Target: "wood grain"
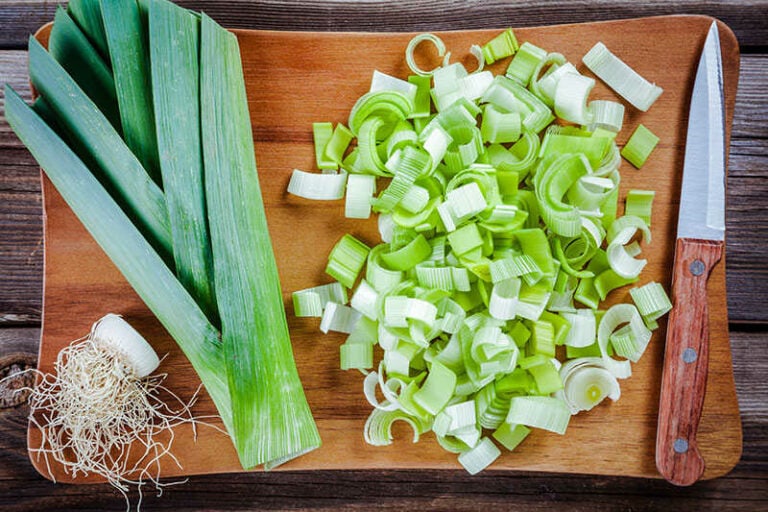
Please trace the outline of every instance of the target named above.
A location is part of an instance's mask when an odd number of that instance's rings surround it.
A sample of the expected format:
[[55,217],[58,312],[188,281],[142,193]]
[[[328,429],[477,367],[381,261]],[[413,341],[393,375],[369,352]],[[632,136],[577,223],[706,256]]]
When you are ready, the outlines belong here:
[[[318,0],[291,1],[279,0],[230,0],[226,1],[198,0],[178,0],[178,4],[191,9],[204,10],[215,19],[226,26],[235,28],[324,31],[386,31],[461,30],[507,26],[528,27],[544,24],[561,24],[676,14],[701,14],[718,18],[733,28],[741,45],[765,47],[768,37],[768,29],[764,21],[768,16],[768,2],[761,0],[740,1],[737,7],[729,0],[678,0],[674,2],[655,0],[640,2],[629,0],[594,0],[588,3],[581,0],[520,0],[513,2],[502,0],[474,0],[458,2],[454,0],[382,0],[376,1]],[[0,48],[24,48],[29,34],[53,18],[57,3],[44,0],[4,0],[0,5]]]
[[675,256],[671,288],[673,308],[668,317],[661,386],[656,445],[656,466],[662,476],[675,485],[687,486],[696,482],[704,474],[705,462],[700,451],[697,437],[707,383],[710,335],[709,331],[708,282],[713,267],[722,259],[723,241],[698,240],[681,238],[676,241]]
[[[292,167],[312,168],[311,122],[321,119],[344,121],[353,102],[367,89],[372,68],[397,75],[406,74],[401,54],[410,34],[358,34],[258,32],[239,32],[264,198],[286,302],[291,291],[324,282],[325,258],[334,242],[347,231],[372,244],[378,239],[374,220],[361,222],[343,218],[341,203],[314,203],[287,196],[284,190]],[[669,284],[688,97],[703,37],[712,20],[702,17],[675,17],[586,25],[576,25],[519,30],[519,37],[545,47],[556,47],[575,62],[599,37],[647,76],[653,76],[666,90],[652,112],[641,119],[664,140],[642,172],[624,171],[622,189],[651,188],[657,190],[653,221],[654,243],[645,279]],[[44,179],[46,219],[45,304],[39,368],[48,371],[55,353],[67,342],[80,336],[97,317],[109,311],[123,313],[167,358],[164,363],[170,388],[189,395],[197,385],[190,365]],[[623,400],[574,419],[565,438],[537,431],[516,453],[503,455],[493,468],[657,477],[653,457],[663,333],[661,328],[643,360],[635,366],[633,378],[623,383]],[[285,465],[283,469],[457,468],[455,457],[447,454],[429,437],[408,451],[398,447],[376,448],[364,444],[359,433],[369,408],[363,401],[360,375],[338,371],[339,336],[319,336],[315,320],[292,318],[289,305],[289,321],[299,371],[325,443],[324,447]],[[728,345],[724,270],[720,267],[712,277],[712,347],[711,396],[705,407],[701,438],[708,464],[707,479],[724,474],[735,465],[741,450],[741,433]],[[204,428],[193,445],[188,430],[177,433],[177,452],[185,474],[238,471],[237,459],[227,437]],[[738,63],[738,47],[726,28],[723,32],[728,119],[732,116]],[[498,31],[444,33],[444,39],[450,48],[468,48],[473,41],[488,39]],[[679,49],[673,53],[642,42],[660,38]],[[620,144],[642,117],[630,112]],[[199,414],[214,412],[207,396],[199,405]],[[615,97],[604,85],[596,87],[596,97]],[[40,440],[35,429],[30,430],[29,444],[36,447]],[[628,300],[627,289],[612,296],[612,302]],[[180,474],[171,465],[166,475]],[[57,479],[69,479],[54,468]]]

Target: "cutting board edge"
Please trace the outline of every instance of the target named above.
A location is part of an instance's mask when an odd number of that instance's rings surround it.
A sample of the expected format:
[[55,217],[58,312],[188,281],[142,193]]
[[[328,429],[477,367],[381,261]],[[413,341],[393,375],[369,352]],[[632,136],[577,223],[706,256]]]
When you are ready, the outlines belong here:
[[[559,26],[610,24],[648,19],[697,18],[701,18],[718,22],[718,27],[727,29],[721,31],[721,42],[724,35],[731,40],[736,49],[736,55],[740,56],[738,49],[738,42],[732,30],[725,23],[710,16],[702,15],[665,15],[640,18],[633,18],[585,23],[564,24]],[[339,467],[319,468],[277,468],[282,471],[322,471],[367,470],[388,469],[383,465],[375,465],[368,468],[364,467],[349,468]],[[743,431],[739,428],[739,451],[735,455],[735,459],[732,466],[714,474],[705,474],[702,480],[707,480],[717,478],[730,472],[740,459],[743,442]],[[553,470],[548,470],[525,468],[488,468],[491,473],[514,472],[522,473],[535,472],[553,473]],[[28,452],[33,465],[40,474],[47,479],[53,480],[45,469],[44,463],[34,461],[35,456],[32,452]],[[564,474],[604,475],[616,476],[612,473],[604,472],[591,473],[566,469],[557,471]],[[52,23],[48,23],[39,29],[35,36],[46,40]],[[655,479],[661,479],[660,475],[632,474],[626,474],[622,476]],[[45,331],[45,315],[43,314],[40,336],[41,340],[38,357],[42,354],[42,342]],[[437,471],[451,471],[461,469],[441,467],[422,467],[426,470]],[[379,32],[342,32],[349,35],[360,34],[403,34],[399,32],[383,33]],[[438,31],[435,33],[488,31],[493,29],[474,29],[450,31]],[[257,30],[256,32],[290,34],[292,31]],[[728,363],[732,382],[733,376],[731,354],[729,350]],[[198,475],[222,473],[221,471],[209,472],[201,472],[187,473],[191,475]],[[733,112],[733,107],[729,114],[728,133],[729,139]],[[338,32],[315,32],[319,36],[339,34]],[[45,227],[47,215],[45,208],[43,210],[44,228],[44,235],[47,231]],[[520,27],[526,30],[533,30],[547,26],[543,25],[535,27]],[[231,32],[255,32],[253,30],[235,29]],[[739,65],[737,62],[735,78],[737,82]],[[729,99],[730,104],[735,104],[735,95]],[[43,287],[45,291],[45,263],[44,265]],[[43,293],[43,311],[45,311],[45,293]],[[98,483],[100,482],[75,482],[64,483]],[[307,34],[305,32],[295,31],[295,33]],[[741,420],[739,416],[739,427],[741,426]],[[41,178],[45,179],[41,170]],[[733,388],[735,396],[735,381]],[[242,472],[252,472],[243,469]]]

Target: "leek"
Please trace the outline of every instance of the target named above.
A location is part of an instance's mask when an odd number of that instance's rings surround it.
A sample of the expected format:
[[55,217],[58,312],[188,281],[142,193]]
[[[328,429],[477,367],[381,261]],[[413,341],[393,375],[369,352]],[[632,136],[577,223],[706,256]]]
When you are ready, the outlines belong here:
[[194,14],[165,0],[154,0],[149,7],[149,31],[152,92],[154,99],[154,112],[161,171],[173,242],[173,252],[177,275],[212,322],[218,322],[213,286],[212,257],[206,217],[202,155],[200,135],[201,131],[199,104],[199,20]]
[[58,124],[88,152],[88,158],[96,162],[100,168],[93,170],[113,193],[117,200],[163,258],[170,261],[172,252],[171,234],[166,204],[162,191],[152,181],[144,168],[122,140],[119,134],[74,81],[35,38],[29,38],[30,79],[57,117]]
[[233,413],[233,436],[243,468],[249,468],[261,464],[269,469],[320,446],[320,438],[305,397],[294,362],[278,276],[263,205],[254,156],[253,142],[241,61],[236,37],[203,14],[201,25],[201,98],[203,155],[205,167],[205,189],[213,251],[215,292],[222,324],[222,342]]
[[643,166],[653,150],[654,150],[660,139],[644,126],[640,123],[634,131],[624,147],[621,151],[621,155],[626,159],[634,166],[639,169]]
[[[120,120],[114,80],[109,66],[63,7],[59,7],[56,12],[53,26],[51,30],[48,47],[51,54],[73,78],[115,128],[120,129]],[[70,8],[76,4],[70,1]]]
[[115,82],[123,132],[126,143],[136,155],[152,178],[160,185],[161,179],[150,80],[148,41],[146,27],[143,23],[138,0],[100,0],[102,15]]

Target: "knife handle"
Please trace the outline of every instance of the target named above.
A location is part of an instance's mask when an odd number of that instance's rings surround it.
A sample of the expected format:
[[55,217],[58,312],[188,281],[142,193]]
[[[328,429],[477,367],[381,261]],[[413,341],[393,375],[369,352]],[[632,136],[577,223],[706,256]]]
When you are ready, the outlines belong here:
[[672,282],[673,307],[668,318],[666,344],[662,377],[656,445],[656,467],[664,478],[675,485],[686,486],[695,483],[703,473],[705,464],[697,446],[696,435],[703,405],[707,379],[709,338],[708,319],[707,282],[712,269],[722,257],[723,242],[685,238],[677,240]]

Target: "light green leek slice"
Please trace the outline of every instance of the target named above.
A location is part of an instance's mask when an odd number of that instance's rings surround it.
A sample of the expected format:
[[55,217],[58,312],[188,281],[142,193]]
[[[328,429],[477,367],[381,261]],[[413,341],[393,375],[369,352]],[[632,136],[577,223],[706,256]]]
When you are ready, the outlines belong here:
[[558,85],[563,76],[567,74],[580,74],[574,65],[569,62],[565,62],[561,65],[551,66],[547,72],[539,80],[533,81],[539,69],[547,65],[551,58],[555,62],[559,61],[558,54],[550,54],[546,60],[542,61],[532,77],[531,90],[539,97],[550,107],[554,106],[555,97]]
[[515,142],[521,135],[521,118],[519,112],[512,112],[506,113],[499,110],[491,104],[487,104],[483,111],[483,118],[481,128],[481,134],[484,142],[489,143],[508,143]]
[[520,424],[553,432],[560,434],[564,434],[570,421],[571,413],[567,405],[561,399],[543,396],[519,396],[511,398],[510,409],[505,422],[513,425]]
[[549,165],[537,172],[535,184],[535,191],[542,218],[553,233],[566,237],[574,237],[580,234],[582,228],[581,213],[575,206],[563,202],[564,197],[573,184],[582,177],[590,173],[590,166],[585,156],[578,153],[566,154],[554,159]]
[[340,346],[340,367],[342,370],[357,369],[361,370],[368,369],[373,367],[373,345],[365,343],[345,343]]
[[215,292],[222,324],[222,342],[227,368],[227,377],[233,409],[233,436],[243,468],[263,464],[267,470],[320,446],[320,438],[303,390],[294,362],[277,269],[266,220],[254,155],[253,142],[240,54],[236,37],[203,14],[201,26],[201,110],[206,195],[214,260]]
[[630,293],[635,304],[647,325],[651,330],[657,327],[656,320],[668,312],[672,309],[672,304],[662,285],[656,282],[651,282],[641,287],[631,289]]
[[415,402],[430,413],[434,415],[441,411],[448,402],[453,394],[456,384],[456,376],[450,369],[435,360],[431,366],[430,371],[422,387],[414,393],[413,398]]
[[524,425],[516,424],[513,425],[507,422],[504,422],[493,432],[492,437],[498,441],[502,445],[510,451],[512,451],[530,434],[531,430]]
[[420,234],[406,245],[396,251],[388,252],[383,252],[380,257],[383,262],[391,269],[404,271],[413,268],[419,263],[425,260],[432,252],[432,247],[423,235]]
[[56,115],[58,124],[87,151],[89,156],[100,168],[92,170],[164,259],[171,263],[172,241],[167,209],[162,190],[154,183],[146,171],[110,123],[64,70],[40,44],[36,39],[30,37],[29,44],[30,77],[32,83]]
[[495,318],[502,320],[510,320],[515,319],[521,282],[518,278],[513,277],[495,283],[491,295],[488,307],[489,313]]
[[501,76],[496,76],[484,94],[481,101],[494,104],[502,110],[519,112],[523,120],[523,127],[537,134],[554,120],[551,110],[543,101],[514,80]]
[[410,425],[414,433],[412,441],[414,443],[418,442],[420,434],[424,433],[428,431],[428,424],[419,418],[409,415],[402,411],[385,411],[374,408],[366,421],[364,428],[364,438],[367,443],[373,446],[384,446],[391,445],[393,441],[392,426],[396,421],[402,421]]
[[348,123],[349,128],[353,134],[358,135],[360,128],[365,120],[371,117],[380,117],[385,120],[385,124],[393,126],[397,121],[406,119],[410,116],[413,110],[413,104],[411,99],[407,96],[399,92],[393,91],[380,91],[376,92],[369,92],[359,98],[351,110]]
[[200,114],[198,107],[200,94],[199,51],[199,19],[191,12],[165,0],[155,0],[149,4],[149,37],[151,80],[159,157],[159,162],[173,241],[173,252],[177,275],[212,321],[219,323],[213,287],[213,265],[205,202]]
[[333,277],[343,285],[348,288],[352,288],[367,258],[370,249],[362,242],[352,236],[347,234],[342,237],[334,247],[329,255],[326,273]]
[[559,373],[551,359],[542,364],[533,366],[527,370],[533,378],[538,394],[543,395],[549,395],[563,389],[563,382]]
[[651,153],[659,142],[659,138],[643,125],[639,124],[621,151],[621,155],[634,166],[639,169],[644,165]]
[[446,62],[450,56],[450,52],[446,54],[446,47],[442,40],[436,35],[429,33],[424,33],[413,37],[406,47],[405,54],[406,63],[412,72],[420,76],[431,76],[439,67],[429,71],[424,71],[416,64],[414,54],[417,46],[426,41],[430,42],[435,46],[439,57],[445,57],[444,62]]
[[596,75],[610,87],[637,109],[646,112],[663,91],[660,87],[650,83],[610,51],[602,42],[597,42],[582,59],[583,63]]
[[[120,130],[120,119],[114,81],[111,69],[96,49],[63,7],[59,6],[56,12],[48,43],[48,48],[51,54],[72,77],[116,129]],[[95,4],[98,9],[98,1],[89,2],[70,2],[70,9],[87,4]],[[99,24],[102,31],[103,27]]]
[[365,280],[378,292],[385,292],[397,286],[403,279],[403,272],[391,269],[385,267],[380,255],[389,248],[388,244],[379,244],[371,250],[367,260]]
[[653,200],[656,192],[648,190],[628,190],[625,202],[625,215],[636,216],[643,220],[645,224],[649,227],[651,226],[651,215]]
[[502,453],[489,438],[483,437],[471,450],[461,453],[458,457],[458,461],[470,475],[475,475],[493,463]]
[[329,122],[316,122],[312,124],[313,132],[313,138],[316,164],[318,169],[337,169],[339,164],[325,155],[325,149],[333,135],[333,125]]
[[370,92],[374,93],[382,91],[393,91],[401,93],[409,99],[412,104],[414,103],[417,89],[417,86],[409,82],[381,72],[377,70],[374,70],[371,81]]
[[616,378],[621,379],[628,378],[631,374],[631,370],[630,361],[626,360],[621,361],[611,358],[608,351],[608,344],[613,333],[623,324],[630,323],[635,316],[639,319],[642,326],[642,320],[636,308],[629,304],[617,304],[607,310],[600,321],[598,328],[598,336],[597,340],[601,353],[603,364]]
[[377,302],[379,298],[379,293],[368,283],[363,279],[358,286],[353,295],[350,301],[350,306],[370,319],[374,321],[377,317]]
[[430,115],[430,85],[431,81],[429,76],[412,75],[407,78],[409,82],[416,86],[416,91],[414,97],[414,107],[410,117],[413,118],[428,118]]
[[485,59],[485,64],[490,65],[497,61],[512,55],[518,50],[519,46],[517,39],[512,29],[510,27],[496,36],[482,47],[482,53]]
[[123,138],[153,179],[160,185],[161,180],[152,96],[147,29],[143,21],[139,3],[135,0],[100,0],[102,15],[114,78],[121,119]]
[[547,51],[528,42],[524,42],[517,50],[506,71],[506,76],[522,84],[528,84],[533,74],[539,63],[547,57]]
[[342,124],[338,123],[334,129],[322,152],[322,163],[332,162],[336,165],[332,168],[337,168],[342,162],[344,154],[350,143],[353,137],[352,132]]

